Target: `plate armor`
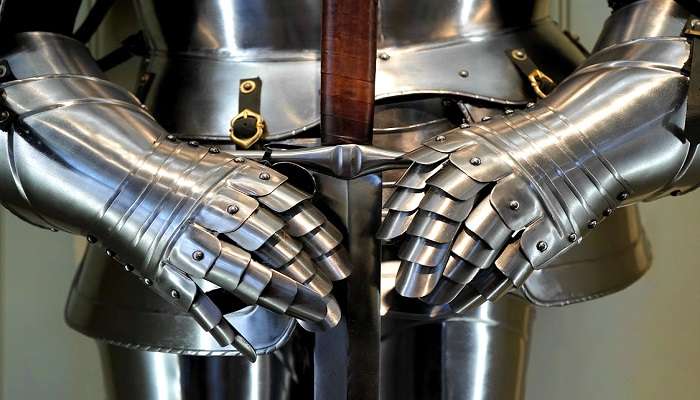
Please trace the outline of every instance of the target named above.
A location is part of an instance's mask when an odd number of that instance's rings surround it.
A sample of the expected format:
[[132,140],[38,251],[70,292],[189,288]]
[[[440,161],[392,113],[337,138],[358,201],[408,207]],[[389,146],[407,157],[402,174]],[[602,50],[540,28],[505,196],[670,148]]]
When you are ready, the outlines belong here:
[[[549,1],[379,0],[373,146],[321,147],[321,1],[190,1],[176,6],[165,0],[133,0],[146,45],[136,96],[108,81],[83,44],[62,34],[30,31],[51,29],[4,28],[16,35],[1,57],[3,102],[0,177],[3,204],[21,218],[39,226],[85,235],[91,243],[75,278],[65,311],[68,325],[100,342],[110,396],[117,398],[213,399],[218,398],[325,398],[336,380],[320,354],[344,321],[362,317],[349,304],[333,299],[333,282],[363,277],[358,264],[381,263],[381,345],[381,397],[387,399],[522,399],[533,305],[560,306],[601,297],[627,287],[647,271],[652,257],[634,203],[693,190],[700,180],[696,148],[684,135],[690,45],[681,35],[691,14],[675,0],[642,0],[617,3],[590,57],[548,17]],[[260,137],[242,147],[235,130],[252,114]],[[8,1],[0,24],[22,9]],[[314,342],[295,326],[320,332]],[[159,373],[169,380],[168,388],[157,385]]]

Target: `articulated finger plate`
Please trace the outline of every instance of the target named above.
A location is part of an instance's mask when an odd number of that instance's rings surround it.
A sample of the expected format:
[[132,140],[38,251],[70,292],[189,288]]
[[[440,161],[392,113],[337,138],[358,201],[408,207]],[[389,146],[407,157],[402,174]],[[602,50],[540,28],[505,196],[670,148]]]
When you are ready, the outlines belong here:
[[306,200],[310,199],[312,196],[298,189],[291,185],[285,183],[273,190],[270,194],[263,196],[257,198],[260,202],[270,209],[278,213],[282,213],[287,211]]
[[285,224],[282,220],[270,212],[262,208],[258,208],[237,230],[225,234],[243,248],[249,251],[254,251],[258,249],[276,233],[284,228]]
[[204,229],[191,223],[184,228],[171,246],[167,254],[166,261],[180,269],[189,275],[196,278],[203,278],[219,256],[221,252],[221,243],[218,238]]
[[499,250],[513,232],[505,224],[496,211],[492,207],[490,202],[486,199],[479,203],[470,214],[465,222],[465,226],[478,237],[483,240],[493,249]]
[[463,229],[458,235],[455,240],[452,247],[452,253],[477,268],[482,269],[489,267],[498,255],[498,249],[492,249],[489,245],[467,229]]
[[156,274],[154,287],[160,291],[164,298],[176,304],[185,310],[189,309],[193,302],[198,289],[194,281],[178,269],[166,264],[161,266]]
[[436,165],[426,165],[414,162],[406,170],[400,179],[396,182],[396,186],[416,190],[425,188],[427,180],[441,169],[442,164]]
[[428,179],[427,185],[440,189],[454,198],[462,201],[474,198],[485,185],[472,179],[461,170],[450,164],[446,164],[440,171]]
[[429,187],[419,206],[420,209],[433,213],[456,222],[460,222],[464,221],[474,205],[474,197],[463,201],[452,198],[440,189],[433,187]]
[[283,215],[284,218],[287,224],[286,231],[291,235],[295,237],[300,237],[309,233],[323,224],[326,220],[325,216],[315,207],[308,207],[303,204],[293,208]]
[[438,151],[426,146],[422,146],[406,154],[404,157],[405,158],[419,164],[428,165],[432,165],[442,161],[448,158],[449,154]]
[[496,259],[495,264],[496,268],[504,274],[511,282],[516,287],[521,286],[533,271],[533,268],[530,262],[520,250],[520,244],[518,241],[514,241],[505,247],[501,255]]
[[551,221],[547,218],[543,218],[526,228],[520,239],[520,246],[524,254],[535,269],[543,267],[545,263],[561,252],[568,246],[574,244],[561,236]]
[[435,267],[443,263],[446,259],[450,249],[449,243],[436,243],[422,238],[409,236],[404,244],[400,248],[398,256],[402,260],[428,267]]
[[189,312],[202,328],[211,334],[218,343],[223,347],[231,345],[252,362],[256,360],[256,355],[255,350],[245,338],[224,318],[222,313],[209,297],[199,290],[195,297]]
[[422,297],[430,293],[435,287],[441,275],[442,268],[431,267],[427,267],[420,264],[406,261],[401,261],[396,278],[395,286],[395,290],[404,297],[415,298]]
[[219,257],[210,269],[205,277],[206,280],[213,283],[231,293],[236,293],[242,278],[251,261],[251,255],[247,252],[235,246],[224,243]]
[[381,240],[390,240],[400,236],[405,233],[408,228],[409,227],[418,211],[416,210],[410,213],[407,213],[389,210],[380,227],[376,235],[377,238]]
[[420,210],[407,232],[410,235],[438,243],[450,243],[455,236],[460,225],[460,223],[442,217],[436,214],[429,212]]

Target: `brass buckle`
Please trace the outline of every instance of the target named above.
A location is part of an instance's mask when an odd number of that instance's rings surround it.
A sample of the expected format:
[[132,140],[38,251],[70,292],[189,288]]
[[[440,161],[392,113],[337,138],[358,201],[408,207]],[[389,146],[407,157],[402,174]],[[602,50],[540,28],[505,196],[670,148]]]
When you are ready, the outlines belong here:
[[544,98],[548,96],[542,90],[540,86],[540,82],[543,82],[550,86],[554,86],[554,81],[539,69],[535,69],[528,75],[528,79],[534,91],[539,98]]
[[[239,147],[243,149],[247,149],[259,140],[262,136],[264,130],[265,122],[261,115],[249,109],[243,109],[236,117],[231,120],[229,133],[230,132],[230,139]],[[252,117],[255,119],[256,133],[249,138],[240,138],[236,136],[235,129],[235,123],[240,119],[246,119]]]

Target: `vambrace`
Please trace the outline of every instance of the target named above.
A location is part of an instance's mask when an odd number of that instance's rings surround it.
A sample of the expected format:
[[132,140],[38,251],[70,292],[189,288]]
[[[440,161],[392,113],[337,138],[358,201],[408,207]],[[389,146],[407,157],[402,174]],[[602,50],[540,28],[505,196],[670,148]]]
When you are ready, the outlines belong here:
[[[684,129],[689,80],[683,68],[690,56],[690,45],[686,39],[678,37],[684,24],[675,18],[656,17],[679,26],[674,37],[637,37],[646,34],[638,29],[628,29],[632,37],[618,35],[604,48],[595,53],[545,99],[522,110],[508,110],[501,116],[485,117],[480,124],[451,131],[436,137],[406,156],[414,163],[396,185],[396,189],[386,206],[389,210],[378,236],[385,240],[403,240],[398,256],[402,261],[396,284],[397,292],[408,297],[419,297],[431,304],[451,303],[453,310],[460,312],[489,300],[496,300],[515,287],[521,286],[533,270],[546,267],[553,258],[573,246],[619,207],[671,194],[678,195],[695,189],[700,182],[700,158],[696,145],[685,138]],[[665,1],[642,1],[626,7],[657,7]],[[669,0],[667,11],[677,13],[678,5]]]
[[85,47],[73,39],[50,33],[24,33],[17,36],[13,46],[0,61],[2,99],[0,151],[0,189],[4,206],[27,221],[46,228],[86,235],[91,242],[100,242],[113,257],[164,298],[188,312],[223,346],[230,344],[252,359],[256,353],[225,319],[217,304],[205,292],[214,285],[248,304],[256,304],[299,319],[307,329],[324,329],[337,323],[341,315],[331,294],[332,280],[344,279],[350,272],[342,244],[342,235],[310,202],[310,196],[287,183],[286,177],[267,167],[193,142],[183,142],[164,131],[130,92],[104,79]]

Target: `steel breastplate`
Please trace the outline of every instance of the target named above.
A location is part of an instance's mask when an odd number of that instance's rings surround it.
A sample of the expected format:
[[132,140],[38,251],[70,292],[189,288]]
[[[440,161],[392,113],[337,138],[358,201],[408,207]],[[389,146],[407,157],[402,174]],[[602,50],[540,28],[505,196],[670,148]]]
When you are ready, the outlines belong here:
[[[320,43],[321,1],[302,0],[279,3],[273,0],[250,1],[240,0],[186,2],[177,8],[162,0],[136,0],[151,52],[145,71],[152,80],[145,102],[165,128],[184,137],[228,140],[231,120],[238,114],[239,80],[258,76],[263,82],[260,108],[266,127],[264,138],[269,141],[293,136],[318,125],[320,116]],[[438,5],[432,0],[381,0],[376,93],[378,99],[417,94],[459,95],[504,104],[518,104],[533,100],[533,93],[507,54],[509,49],[522,48],[539,65],[547,65],[546,73],[559,82],[583,57],[547,16],[548,2],[541,0],[530,0],[513,3],[496,0],[444,0]]]

